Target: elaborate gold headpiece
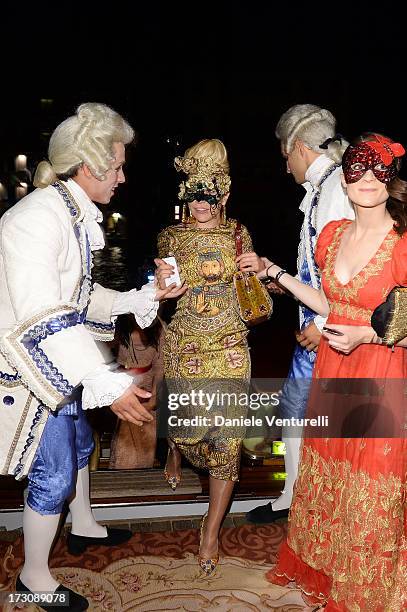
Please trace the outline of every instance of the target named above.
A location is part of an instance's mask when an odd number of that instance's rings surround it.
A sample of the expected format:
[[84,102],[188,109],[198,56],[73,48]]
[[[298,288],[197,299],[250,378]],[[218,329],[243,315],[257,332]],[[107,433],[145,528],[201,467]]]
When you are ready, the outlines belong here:
[[178,198],[182,200],[188,200],[192,195],[201,193],[206,195],[207,201],[211,197],[217,201],[230,191],[231,179],[219,163],[215,162],[213,158],[209,156],[199,158],[175,157],[174,165],[177,171],[182,171],[189,176],[186,181],[181,183]]

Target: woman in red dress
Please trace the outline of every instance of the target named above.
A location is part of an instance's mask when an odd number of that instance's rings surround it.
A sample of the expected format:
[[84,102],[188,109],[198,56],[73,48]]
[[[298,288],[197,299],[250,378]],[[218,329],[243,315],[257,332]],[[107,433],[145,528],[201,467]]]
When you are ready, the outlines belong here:
[[407,284],[407,183],[397,178],[403,147],[387,138],[369,132],[356,140],[345,152],[342,163],[344,176],[343,184],[355,209],[355,221],[343,220],[330,222],[323,230],[318,241],[316,258],[322,274],[322,288],[320,292],[304,285],[265,258],[267,277],[277,278],[283,286],[316,312],[328,317],[326,327],[334,332],[325,331],[319,347],[308,411],[310,416],[329,414],[333,422],[324,437],[312,437],[308,430],[304,438],[299,472],[289,518],[288,535],[280,550],[277,565],[266,574],[269,581],[282,585],[294,581],[312,603],[318,603],[327,611],[399,611],[407,609],[407,528],[406,495],[407,445],[401,421],[406,408],[407,337],[392,348],[384,345],[370,325],[372,312],[386,297],[394,286]]

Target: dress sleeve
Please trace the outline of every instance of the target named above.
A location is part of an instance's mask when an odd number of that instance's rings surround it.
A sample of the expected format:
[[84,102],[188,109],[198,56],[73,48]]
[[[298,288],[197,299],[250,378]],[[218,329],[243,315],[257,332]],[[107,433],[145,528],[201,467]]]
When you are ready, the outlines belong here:
[[170,246],[170,237],[168,229],[164,229],[159,233],[157,241],[158,256],[161,258],[169,256]]
[[321,272],[324,268],[328,248],[332,242],[334,234],[338,227],[343,224],[347,220],[342,219],[332,221],[325,226],[321,232],[318,238],[315,253],[315,260]]
[[396,281],[397,285],[403,286],[407,286],[407,233],[404,234],[397,243],[395,247],[393,252],[392,263],[392,273]]

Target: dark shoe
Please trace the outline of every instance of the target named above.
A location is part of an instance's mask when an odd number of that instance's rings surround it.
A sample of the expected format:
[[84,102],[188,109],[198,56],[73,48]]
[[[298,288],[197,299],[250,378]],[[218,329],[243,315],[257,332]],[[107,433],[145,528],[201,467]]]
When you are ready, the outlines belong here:
[[107,527],[107,537],[91,537],[81,536],[69,533],[67,539],[68,552],[73,555],[80,555],[86,550],[88,546],[114,546],[119,545],[129,540],[132,536],[132,532],[128,530],[118,529]]
[[[84,597],[61,584],[60,584],[54,592],[54,593],[65,596],[65,600],[67,603],[58,605],[56,606],[52,604],[41,604],[43,605],[36,604],[38,607],[47,612],[61,612],[61,610],[65,610],[68,612],[80,612],[89,608],[89,601]],[[19,576],[16,581],[16,592],[20,592],[34,594],[30,589],[24,585]]]
[[269,503],[255,508],[246,514],[246,518],[247,522],[255,524],[263,524],[272,523],[279,519],[288,517],[289,509],[273,510],[271,502]]

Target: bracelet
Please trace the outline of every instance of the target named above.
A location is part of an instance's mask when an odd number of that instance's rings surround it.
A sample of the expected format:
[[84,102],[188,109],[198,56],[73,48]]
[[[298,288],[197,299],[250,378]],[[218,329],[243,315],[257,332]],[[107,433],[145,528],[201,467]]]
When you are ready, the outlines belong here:
[[261,279],[261,281],[263,284],[267,284],[273,282],[274,282],[275,279],[268,274],[268,270],[273,266],[275,265],[274,263],[267,267],[266,271],[266,275],[265,277]]
[[370,342],[375,344],[382,345],[383,343],[383,338],[379,337],[377,333],[375,331],[374,334],[371,339]]
[[275,279],[276,281],[280,281],[278,280],[280,279],[282,275],[286,274],[288,272],[284,269],[282,269],[276,274]]

